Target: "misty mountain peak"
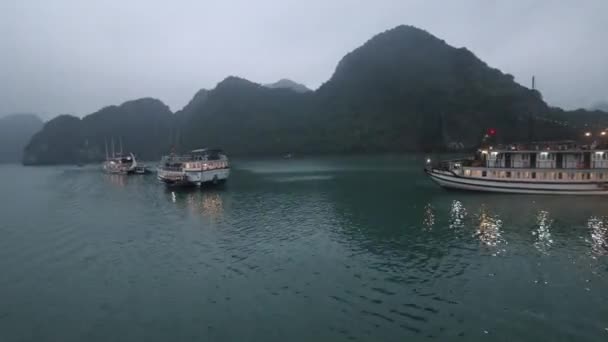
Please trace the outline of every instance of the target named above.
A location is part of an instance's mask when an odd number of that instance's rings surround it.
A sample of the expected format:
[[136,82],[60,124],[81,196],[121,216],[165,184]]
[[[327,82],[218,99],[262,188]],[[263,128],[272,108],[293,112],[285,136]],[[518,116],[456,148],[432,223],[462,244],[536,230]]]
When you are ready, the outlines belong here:
[[235,76],[228,76],[223,80],[219,83],[217,84],[216,89],[235,87],[252,87],[250,86],[258,87],[259,85],[246,79]]
[[268,88],[277,89],[290,89],[296,92],[300,93],[304,93],[313,91],[304,85],[293,81],[292,80],[283,78],[278,81],[274,83],[267,84],[263,85]]
[[9,122],[16,122],[29,123],[38,124],[42,125],[42,120],[38,115],[31,113],[12,113],[14,114],[9,114],[0,118],[4,123]]
[[200,105],[206,101],[208,97],[209,93],[209,90],[205,89],[200,89],[193,97],[186,106],[187,107],[196,106]]
[[145,107],[163,110],[169,110],[169,107],[164,103],[161,100],[149,97],[148,97],[127,101],[121,104],[119,107],[124,109],[135,108]]

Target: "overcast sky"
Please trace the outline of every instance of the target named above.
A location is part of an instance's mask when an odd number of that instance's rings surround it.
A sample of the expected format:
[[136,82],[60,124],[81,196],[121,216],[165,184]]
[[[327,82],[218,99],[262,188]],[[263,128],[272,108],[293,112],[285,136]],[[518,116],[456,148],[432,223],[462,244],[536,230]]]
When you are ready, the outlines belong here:
[[184,106],[199,88],[211,88],[228,75],[236,75],[262,84],[289,77],[314,89],[328,79],[341,57],[381,31],[403,24],[418,26],[458,47],[465,46],[489,64],[515,76],[517,81],[529,87],[531,75],[536,75],[538,87],[549,104],[568,108],[584,107],[601,100],[608,100],[608,0],[531,0],[527,1],[457,0],[368,0],[226,0],[216,1],[194,0],[98,0],[0,0],[0,114],[15,112],[34,112],[49,117],[62,113],[86,115],[104,106],[142,97],[158,97],[175,111]]

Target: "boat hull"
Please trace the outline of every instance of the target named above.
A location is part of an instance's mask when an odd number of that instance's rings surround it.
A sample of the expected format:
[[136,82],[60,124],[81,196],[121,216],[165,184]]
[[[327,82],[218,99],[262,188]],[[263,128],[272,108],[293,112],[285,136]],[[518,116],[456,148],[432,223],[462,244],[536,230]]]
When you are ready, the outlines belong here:
[[157,178],[164,183],[171,186],[200,186],[204,184],[219,184],[223,183],[228,179],[230,172],[230,168],[222,168],[224,169],[219,169],[200,171],[168,171],[159,169]]
[[425,169],[425,173],[436,183],[442,187],[449,189],[482,192],[507,193],[516,194],[571,195],[608,195],[608,183],[586,182],[571,183],[563,182],[522,182],[508,181],[486,180],[463,177],[454,174],[448,171],[442,171]]

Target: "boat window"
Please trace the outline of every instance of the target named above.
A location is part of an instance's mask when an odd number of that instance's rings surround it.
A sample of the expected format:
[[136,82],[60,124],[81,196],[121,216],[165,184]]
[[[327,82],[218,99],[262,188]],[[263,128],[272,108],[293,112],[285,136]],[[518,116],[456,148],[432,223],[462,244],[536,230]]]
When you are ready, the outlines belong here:
[[603,173],[598,173],[597,176],[598,179],[603,179]]
[[586,172],[584,176],[586,177],[583,179],[588,179],[586,180],[592,179],[591,174],[592,173],[587,172],[587,174]]
[[509,178],[511,178],[511,172],[509,171],[506,172],[506,177]]
[[536,177],[536,172],[532,172],[532,179],[535,179]]
[[467,176],[471,176],[471,170],[467,169],[464,170],[464,175]]
[[487,171],[482,171],[482,177],[486,177],[487,175]]
[[571,180],[574,180],[575,178],[575,173],[572,173],[572,172],[568,174],[568,178]]
[[558,175],[558,179],[562,179],[563,177],[563,176],[562,172],[559,172]]

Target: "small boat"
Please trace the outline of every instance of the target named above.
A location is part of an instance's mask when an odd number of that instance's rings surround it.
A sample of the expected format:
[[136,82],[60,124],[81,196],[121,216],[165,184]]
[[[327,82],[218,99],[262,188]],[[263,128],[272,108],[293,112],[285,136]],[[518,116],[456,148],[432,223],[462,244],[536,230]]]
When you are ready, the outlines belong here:
[[224,183],[228,179],[230,172],[230,166],[229,161],[225,153],[218,149],[205,149],[194,150],[187,154],[183,155],[178,155],[172,154],[162,158],[160,165],[157,169],[157,178],[162,182],[168,185],[181,186],[200,186],[205,183],[218,184]]
[[124,154],[120,153],[112,157],[107,158],[102,164],[102,168],[106,173],[115,174],[135,174],[138,168],[138,164],[136,160],[135,155],[132,153]]
[[536,142],[520,144],[498,145],[484,145],[470,158],[442,161],[435,163],[427,158],[425,172],[435,182],[443,188],[487,192],[529,194],[572,195],[608,195],[608,145],[595,142],[582,144],[572,141],[558,141],[554,142]]
[[147,174],[151,173],[151,171],[148,166],[143,165],[139,165],[137,166],[136,166],[133,173],[136,174]]

